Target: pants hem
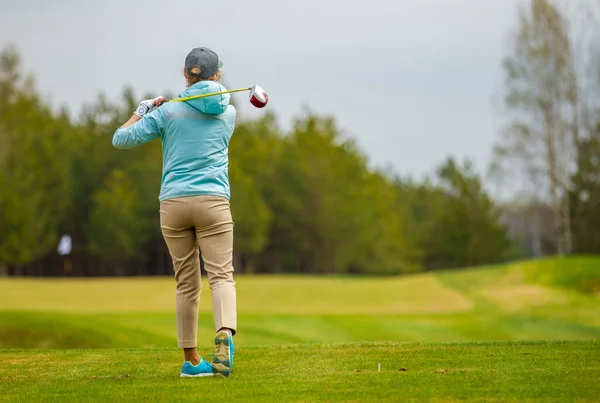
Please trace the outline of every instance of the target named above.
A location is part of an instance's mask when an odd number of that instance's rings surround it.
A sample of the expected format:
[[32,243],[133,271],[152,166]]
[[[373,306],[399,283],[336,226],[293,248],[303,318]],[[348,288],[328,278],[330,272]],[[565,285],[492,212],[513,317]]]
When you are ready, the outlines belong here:
[[179,341],[178,344],[178,348],[193,348],[197,347],[197,342],[195,341],[189,341],[185,340],[187,341]]

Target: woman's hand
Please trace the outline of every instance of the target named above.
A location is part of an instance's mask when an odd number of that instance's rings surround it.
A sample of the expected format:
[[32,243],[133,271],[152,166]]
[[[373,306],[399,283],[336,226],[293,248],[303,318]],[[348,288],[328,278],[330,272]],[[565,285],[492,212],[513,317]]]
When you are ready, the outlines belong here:
[[164,103],[168,101],[167,100],[164,96],[159,96],[153,100],[156,107],[160,106]]

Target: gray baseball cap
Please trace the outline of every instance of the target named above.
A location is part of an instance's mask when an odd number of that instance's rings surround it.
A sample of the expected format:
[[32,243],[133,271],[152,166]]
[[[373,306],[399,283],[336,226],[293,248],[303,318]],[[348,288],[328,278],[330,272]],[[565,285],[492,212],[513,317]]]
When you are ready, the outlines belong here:
[[213,50],[205,47],[200,47],[198,48],[194,48],[187,56],[185,62],[185,69],[188,74],[201,77],[201,78],[205,79],[217,73],[217,72],[223,65],[218,56]]

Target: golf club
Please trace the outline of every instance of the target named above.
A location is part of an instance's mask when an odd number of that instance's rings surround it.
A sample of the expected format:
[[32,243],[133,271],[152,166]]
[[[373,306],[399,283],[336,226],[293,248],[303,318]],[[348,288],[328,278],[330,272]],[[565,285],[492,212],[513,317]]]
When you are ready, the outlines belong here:
[[218,92],[206,94],[192,96],[174,99],[167,101],[170,102],[184,102],[189,100],[202,98],[217,95],[247,91],[250,91],[249,99],[252,105],[258,108],[262,108],[266,106],[268,102],[268,96],[262,87],[258,85],[251,86],[253,87],[242,88]]

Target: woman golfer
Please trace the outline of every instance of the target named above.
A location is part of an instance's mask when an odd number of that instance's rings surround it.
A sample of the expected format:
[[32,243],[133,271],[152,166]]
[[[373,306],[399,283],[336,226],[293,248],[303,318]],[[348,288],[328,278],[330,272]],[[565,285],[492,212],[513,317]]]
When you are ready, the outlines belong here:
[[[229,376],[233,365],[234,349],[232,337],[237,330],[236,293],[232,264],[233,242],[233,223],[229,205],[230,191],[228,176],[228,145],[235,127],[236,109],[229,104],[230,94],[225,94],[179,102],[169,102],[163,97],[142,101],[132,117],[114,133],[112,146],[122,149],[135,147],[158,138],[162,140],[162,177],[160,195],[160,221],[162,233],[173,261],[176,284],[176,313],[178,345],[184,352],[184,362],[181,372],[182,377],[208,376],[215,375]],[[188,87],[178,97],[185,97],[224,91],[224,87],[219,83],[221,63],[216,53],[207,48],[195,48],[186,56],[184,72]],[[201,253],[211,290],[214,321],[216,329],[214,360],[210,363],[200,356],[197,350],[198,307],[201,288],[201,279],[198,246]]]

